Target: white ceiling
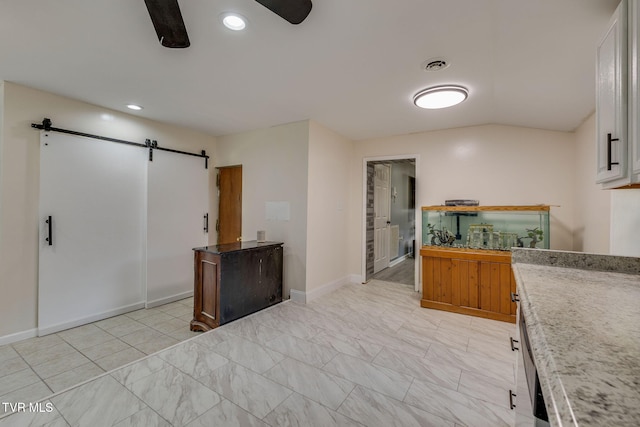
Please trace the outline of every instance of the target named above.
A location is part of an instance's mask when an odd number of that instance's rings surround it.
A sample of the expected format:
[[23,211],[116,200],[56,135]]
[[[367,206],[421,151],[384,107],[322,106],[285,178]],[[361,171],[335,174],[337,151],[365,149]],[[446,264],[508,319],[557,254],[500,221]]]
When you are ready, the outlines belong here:
[[[253,0],[181,0],[180,5],[191,42],[190,49],[166,49],[159,44],[143,0],[90,1],[86,0],[0,0],[0,78],[124,112],[126,103],[142,104],[145,110],[133,114],[222,136],[310,118],[354,140],[447,128],[492,123],[568,131],[574,130],[595,108],[595,47],[620,0],[314,0],[310,15],[301,25],[291,25]],[[459,106],[441,110],[421,110],[412,105],[412,95],[425,87],[447,83],[463,84],[470,90],[470,98]],[[250,20],[246,32],[231,32],[220,25],[218,15],[228,11],[240,12]],[[425,72],[420,65],[430,57],[445,57],[452,65],[440,72]]]

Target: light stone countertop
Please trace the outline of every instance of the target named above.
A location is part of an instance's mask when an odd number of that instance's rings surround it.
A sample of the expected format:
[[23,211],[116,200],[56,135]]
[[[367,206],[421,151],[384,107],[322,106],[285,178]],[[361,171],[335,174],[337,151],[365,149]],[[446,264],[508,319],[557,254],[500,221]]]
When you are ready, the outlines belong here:
[[526,320],[529,337],[551,426],[640,426],[640,258],[610,256],[558,251],[513,249],[512,260],[520,301],[520,308]]

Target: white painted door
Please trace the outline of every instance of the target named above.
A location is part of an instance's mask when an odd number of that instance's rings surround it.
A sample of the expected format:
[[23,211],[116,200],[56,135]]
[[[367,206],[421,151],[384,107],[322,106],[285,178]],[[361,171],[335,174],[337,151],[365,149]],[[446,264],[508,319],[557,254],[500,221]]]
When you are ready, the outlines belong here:
[[389,245],[390,223],[390,187],[391,169],[390,165],[380,164],[375,164],[374,189],[374,274],[379,271],[389,266]]
[[[43,132],[41,136],[40,163],[40,233],[38,311],[38,334],[44,335],[132,310],[141,306],[144,300],[143,286],[145,230],[146,216],[145,207],[146,189],[147,151],[138,147],[69,135]],[[44,222],[51,216],[51,224]]]
[[153,159],[148,166],[148,188],[147,257],[147,281],[146,294],[147,306],[150,307],[192,295],[194,285],[193,248],[207,245],[208,237],[205,228],[209,202],[208,191],[208,173],[204,158],[153,150]]

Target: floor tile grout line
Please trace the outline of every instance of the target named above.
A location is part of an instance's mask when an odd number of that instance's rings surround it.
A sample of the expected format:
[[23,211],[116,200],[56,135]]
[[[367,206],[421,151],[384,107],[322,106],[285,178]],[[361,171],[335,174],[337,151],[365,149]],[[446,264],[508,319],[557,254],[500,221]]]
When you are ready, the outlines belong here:
[[[186,340],[181,341],[169,347],[157,351],[148,355],[145,355],[142,359],[138,359],[121,366],[116,367],[110,370],[104,370],[104,372],[99,375],[90,378],[81,382],[65,388],[57,392],[53,392],[51,388],[41,376],[37,374],[33,368],[24,358],[19,351],[14,348],[14,350],[27,364],[32,371],[52,393],[44,398],[38,399],[35,403],[51,399],[74,388],[79,387],[85,384],[103,377],[118,369],[131,365],[145,358],[160,352],[179,345],[184,342],[189,341],[200,336],[201,335],[196,335]],[[58,336],[59,332],[54,334],[64,342],[88,359],[95,363],[95,361],[89,358],[83,353],[61,336]],[[111,335],[115,338],[121,341],[119,338],[109,333]],[[68,372],[74,369],[70,369],[63,372]],[[87,324],[88,325],[96,323],[94,322]],[[8,345],[13,347],[13,343]],[[0,417],[1,418],[6,415],[0,416]],[[81,325],[80,327],[85,326],[85,325]],[[75,329],[72,328],[68,330]],[[100,329],[104,331],[101,327]]]

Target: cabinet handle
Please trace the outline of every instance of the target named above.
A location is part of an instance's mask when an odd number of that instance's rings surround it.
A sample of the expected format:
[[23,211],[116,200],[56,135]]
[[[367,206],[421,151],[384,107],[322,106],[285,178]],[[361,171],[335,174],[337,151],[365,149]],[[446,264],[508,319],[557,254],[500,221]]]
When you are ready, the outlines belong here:
[[516,397],[516,393],[515,395],[512,390],[509,390],[509,405],[511,410],[513,410],[516,406],[514,402],[513,398]]
[[518,302],[520,301],[518,297],[519,295],[516,293],[510,292],[511,302]]
[[45,241],[47,241],[49,246],[52,246],[53,242],[52,225],[52,216],[48,216],[48,219],[44,221],[48,226],[48,237],[45,238]]
[[519,348],[514,346],[514,343],[519,343],[519,341],[518,340],[514,340],[511,336],[510,339],[511,349],[512,351],[519,350]]
[[612,134],[608,132],[607,137],[607,170],[611,170],[612,169],[612,165],[617,165],[620,163],[618,162],[613,162],[611,161],[612,155],[612,142],[617,141],[619,141],[619,138],[612,138]]

